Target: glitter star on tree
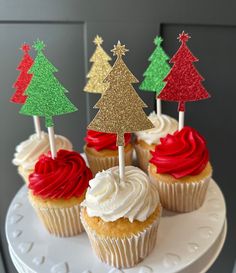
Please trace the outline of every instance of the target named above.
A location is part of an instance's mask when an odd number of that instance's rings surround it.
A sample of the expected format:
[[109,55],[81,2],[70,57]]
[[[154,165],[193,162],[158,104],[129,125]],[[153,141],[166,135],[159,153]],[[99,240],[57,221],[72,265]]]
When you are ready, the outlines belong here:
[[102,36],[101,38],[99,35],[96,35],[96,36],[93,42],[94,42],[95,46],[96,44],[97,46],[102,44],[103,42]]
[[129,50],[125,48],[125,45],[121,45],[120,41],[118,41],[117,45],[114,45],[114,48],[110,51],[113,52],[113,56],[117,56],[119,58],[124,55],[125,55],[125,53],[129,51]]

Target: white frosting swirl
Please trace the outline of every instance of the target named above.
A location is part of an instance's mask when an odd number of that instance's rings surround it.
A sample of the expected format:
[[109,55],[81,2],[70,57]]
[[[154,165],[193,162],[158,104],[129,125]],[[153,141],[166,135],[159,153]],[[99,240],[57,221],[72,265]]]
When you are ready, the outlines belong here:
[[88,188],[85,199],[81,205],[87,208],[87,212],[90,217],[98,217],[107,222],[115,221],[120,218],[128,218],[131,223],[135,220],[144,221],[154,212],[159,202],[159,195],[156,186],[150,182],[149,177],[143,171],[136,167],[132,166],[125,166],[125,181],[120,181],[119,176],[119,170],[117,166],[104,171],[97,173],[94,179],[89,181],[90,188]]
[[167,115],[163,115],[159,116],[154,112],[152,112],[148,117],[155,127],[151,129],[137,132],[135,132],[135,136],[136,135],[138,140],[142,140],[146,142],[146,143],[150,145],[155,144],[155,145],[160,143],[160,138],[165,137],[169,132],[169,134],[173,134],[178,128],[178,122],[173,118]]
[[[14,155],[13,164],[18,166],[22,166],[25,170],[31,170],[34,168],[35,164],[38,160],[39,156],[46,153],[50,150],[49,138],[47,133],[43,132],[41,132],[41,136],[39,139],[36,134],[31,135],[28,139],[22,142],[16,147],[16,151]],[[70,141],[66,138],[60,135],[55,135],[55,139],[56,145],[57,150],[62,149],[68,150],[72,150],[72,145]]]

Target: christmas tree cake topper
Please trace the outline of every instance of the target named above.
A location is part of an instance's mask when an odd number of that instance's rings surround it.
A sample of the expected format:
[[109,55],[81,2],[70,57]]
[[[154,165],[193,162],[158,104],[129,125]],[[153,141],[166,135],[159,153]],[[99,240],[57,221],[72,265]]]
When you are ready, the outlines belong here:
[[89,61],[93,63],[91,68],[88,74],[87,73],[87,78],[89,79],[84,89],[85,92],[98,93],[104,93],[108,86],[108,84],[103,82],[104,79],[110,71],[111,67],[109,63],[111,60],[110,56],[105,52],[101,46],[102,42],[103,44],[103,39],[99,36],[97,35],[93,41],[96,46],[97,46],[95,51]]
[[119,155],[120,180],[124,180],[124,169],[125,165],[124,156],[124,133],[139,131],[153,128],[154,126],[147,117],[143,109],[147,105],[140,99],[131,83],[138,83],[138,81],[125,64],[122,58],[128,50],[119,41],[112,51],[117,58],[112,68],[104,81],[109,84],[108,88],[96,104],[94,108],[99,108],[99,110],[92,122],[88,125],[88,129],[109,133],[117,133],[117,143]]
[[184,127],[184,121],[185,103],[189,101],[196,101],[209,98],[210,96],[206,90],[201,83],[204,79],[199,73],[194,66],[193,63],[199,61],[191,52],[187,46],[186,43],[191,37],[183,31],[178,37],[179,42],[181,42],[181,45],[176,53],[169,62],[174,64],[169,73],[164,80],[167,83],[159,95],[158,98],[169,101],[175,101],[179,103],[178,109],[179,113],[179,131]]
[[[32,74],[28,74],[28,72],[34,62],[32,58],[29,54],[30,49],[30,45],[26,43],[23,43],[20,49],[24,52],[24,54],[17,68],[20,72],[19,76],[18,76],[16,81],[13,85],[13,86],[16,90],[14,94],[12,96],[10,100],[11,102],[20,104],[24,104],[26,100],[27,96],[25,95],[25,91],[29,84],[32,78]],[[38,137],[39,139],[41,135],[40,121],[38,116],[33,116],[34,124],[36,133]]]
[[[163,81],[169,72],[170,71],[170,67],[168,63],[169,58],[161,46],[161,44],[163,40],[161,36],[157,36],[154,40],[154,44],[156,45],[156,48],[149,58],[148,60],[151,62],[147,69],[144,73],[143,76],[145,77],[143,81],[140,86],[140,89],[144,91],[149,91],[156,92],[156,96],[158,96],[162,89],[164,88],[165,84]],[[156,102],[157,114],[159,117],[161,114],[161,100],[158,98],[156,98]]]
[[33,75],[32,79],[25,92],[27,96],[25,103],[22,107],[20,111],[21,114],[29,115],[33,115],[45,117],[46,123],[46,127],[48,127],[51,152],[53,159],[56,155],[55,142],[53,127],[53,116],[60,115],[77,111],[77,109],[70,101],[65,94],[67,91],[52,74],[58,70],[48,61],[43,52],[45,45],[43,41],[37,40],[33,46],[37,53],[34,63],[30,68],[29,73]]
[[21,47],[20,49],[24,52],[24,54],[21,61],[17,68],[20,72],[20,73],[16,81],[13,85],[13,89],[14,87],[16,90],[16,91],[12,96],[10,100],[11,102],[20,104],[24,104],[26,99],[26,95],[24,94],[25,90],[30,82],[32,75],[27,73],[33,63],[33,60],[29,54],[30,47],[28,44],[24,43]]

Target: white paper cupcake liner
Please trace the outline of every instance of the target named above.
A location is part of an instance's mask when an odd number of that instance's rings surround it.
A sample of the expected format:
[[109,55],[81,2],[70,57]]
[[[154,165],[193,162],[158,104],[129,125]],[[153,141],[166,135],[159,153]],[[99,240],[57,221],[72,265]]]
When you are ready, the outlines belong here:
[[[86,149],[85,152],[89,165],[90,168],[94,176],[95,175],[100,171],[109,169],[110,168],[118,165],[119,164],[118,155],[117,156],[113,156],[97,157],[90,154],[86,152]],[[128,165],[132,165],[132,160],[133,148],[126,152],[125,153],[125,162],[126,166]]]
[[34,203],[30,200],[32,205],[34,208],[38,216],[39,217],[46,228],[50,233],[60,237],[68,237],[77,235],[84,231],[83,226],[80,219],[80,206],[79,204],[68,208],[57,208],[45,207],[41,208]]
[[135,144],[135,149],[137,157],[139,167],[144,171],[147,172],[148,170],[148,166],[150,158],[151,160],[151,155],[150,150],[142,148],[142,146],[138,144]]
[[171,211],[180,212],[188,212],[193,211],[201,207],[205,199],[206,194],[209,183],[211,179],[211,175],[199,181],[195,182],[183,182],[169,183],[158,180],[153,176],[149,173],[150,178],[151,182],[157,185],[158,190],[161,203],[164,208]]
[[155,246],[156,242],[158,225],[159,225],[160,217],[147,228],[141,232],[135,235],[125,238],[121,238],[103,237],[96,234],[95,231],[91,230],[81,214],[81,219],[85,229],[88,235],[92,248],[97,257],[103,262],[111,266],[118,268],[129,268],[134,266],[138,263],[142,261],[152,251]]

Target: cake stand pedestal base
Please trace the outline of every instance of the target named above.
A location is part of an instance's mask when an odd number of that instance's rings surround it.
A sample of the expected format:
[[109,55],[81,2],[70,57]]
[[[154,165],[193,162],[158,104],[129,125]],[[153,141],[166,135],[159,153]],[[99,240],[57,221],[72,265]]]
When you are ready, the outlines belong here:
[[224,198],[219,188],[215,182],[211,180],[205,201],[202,207],[194,212],[181,214],[164,211],[159,227],[156,247],[149,256],[134,268],[119,270],[108,266],[100,262],[93,253],[88,240],[86,233],[70,238],[58,238],[49,234],[42,225],[28,201],[26,185],[22,187],[13,200],[9,208],[6,220],[6,234],[10,253],[14,264],[19,273],[155,273],[174,273],[178,272],[183,273],[201,273],[206,272],[216,259],[221,250],[225,240],[227,227],[226,220],[226,211]]

